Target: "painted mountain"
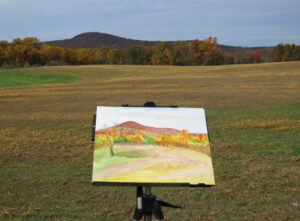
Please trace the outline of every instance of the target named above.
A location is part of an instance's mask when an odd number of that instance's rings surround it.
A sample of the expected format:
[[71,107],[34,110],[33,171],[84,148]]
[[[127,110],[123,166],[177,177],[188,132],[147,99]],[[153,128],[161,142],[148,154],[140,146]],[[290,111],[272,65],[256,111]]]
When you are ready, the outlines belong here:
[[105,129],[96,130],[93,172],[93,182],[145,183],[185,183],[198,184],[203,183],[209,185],[215,185],[212,164],[209,147],[209,142],[207,134],[189,133],[187,129],[180,130],[169,128],[157,128],[148,126],[132,121],[125,122]]
[[116,134],[117,133],[131,134],[133,133],[149,135],[157,136],[158,135],[164,134],[173,135],[182,132],[176,129],[168,128],[158,128],[146,126],[133,121],[127,121],[123,123],[109,128],[97,131],[96,134],[101,133],[106,133],[109,131],[114,130]]
[[119,124],[115,126],[100,130],[96,131],[96,135],[102,140],[102,144],[106,139],[107,141],[107,136],[114,136],[114,142],[118,143],[122,143],[149,144],[155,144],[163,146],[172,147],[179,147],[195,149],[204,153],[209,154],[209,145],[208,138],[207,134],[189,133],[187,129],[179,130],[171,128],[159,128],[147,126],[138,123],[133,121],[126,121],[126,122]]

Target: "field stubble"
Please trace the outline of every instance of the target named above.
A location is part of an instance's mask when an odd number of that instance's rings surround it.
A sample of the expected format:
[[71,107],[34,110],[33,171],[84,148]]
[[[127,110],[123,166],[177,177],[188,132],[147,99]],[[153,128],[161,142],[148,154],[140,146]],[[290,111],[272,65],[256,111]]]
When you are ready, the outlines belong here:
[[93,144],[90,140],[91,120],[97,105],[111,105],[118,106],[125,103],[136,105],[140,105],[149,100],[155,101],[158,105],[176,104],[180,106],[195,107],[205,107],[211,140],[211,150],[217,186],[208,189],[198,188],[152,188],[159,198],[184,206],[183,210],[164,209],[167,220],[298,220],[300,211],[299,173],[300,169],[299,130],[300,110],[300,62],[266,64],[198,67],[140,66],[71,66],[30,68],[13,70],[22,73],[60,73],[82,77],[81,81],[67,84],[47,85],[37,85],[0,89],[0,219],[9,220],[118,220],[131,219],[135,203],[135,187],[95,187],[91,185]]

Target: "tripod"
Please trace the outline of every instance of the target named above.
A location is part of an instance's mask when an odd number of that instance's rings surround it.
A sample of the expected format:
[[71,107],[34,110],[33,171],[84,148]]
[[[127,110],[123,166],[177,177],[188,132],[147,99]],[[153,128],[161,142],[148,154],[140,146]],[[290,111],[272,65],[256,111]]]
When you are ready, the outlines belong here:
[[177,206],[160,200],[156,200],[156,196],[152,194],[151,193],[151,187],[145,187],[145,194],[143,194],[143,187],[141,186],[137,186],[137,196],[136,194],[137,200],[137,205],[134,213],[133,220],[133,221],[137,221],[142,219],[143,215],[144,217],[144,221],[151,221],[152,219],[152,215],[153,213],[157,221],[163,221],[164,219],[163,213],[161,208],[162,206],[174,208],[182,208],[181,206]]

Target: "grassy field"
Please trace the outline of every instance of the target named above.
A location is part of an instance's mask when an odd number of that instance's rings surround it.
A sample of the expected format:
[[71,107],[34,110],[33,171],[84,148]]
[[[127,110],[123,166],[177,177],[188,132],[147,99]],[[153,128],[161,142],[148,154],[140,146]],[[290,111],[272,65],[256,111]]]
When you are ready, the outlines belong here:
[[216,181],[216,186],[211,188],[153,188],[153,192],[161,199],[184,206],[182,210],[164,209],[165,220],[300,220],[300,214],[300,72],[300,61],[291,63],[274,63],[251,65],[188,67],[150,66],[79,66],[41,67],[11,70],[5,72],[59,74],[64,74],[83,78],[73,83],[0,88],[0,220],[131,220],[135,204],[135,187],[96,187],[91,185],[93,153],[93,144],[90,140],[92,116],[95,112],[97,105],[120,105],[125,103],[139,105],[150,99],[160,105],[175,104],[188,107],[205,107],[211,140],[211,149]]
[[53,74],[33,73],[35,74],[29,73],[22,73],[7,71],[6,70],[2,71],[0,69],[0,88],[5,87],[12,87],[29,85],[40,84],[46,84],[67,83],[72,82],[82,79],[79,77],[74,76],[59,74]]

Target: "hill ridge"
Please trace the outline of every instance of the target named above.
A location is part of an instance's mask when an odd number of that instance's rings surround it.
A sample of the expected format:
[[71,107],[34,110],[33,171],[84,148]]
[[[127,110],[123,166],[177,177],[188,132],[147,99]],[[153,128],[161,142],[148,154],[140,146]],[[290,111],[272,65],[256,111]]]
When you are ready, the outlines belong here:
[[121,49],[125,49],[131,46],[135,45],[152,46],[156,45],[159,41],[136,40],[135,39],[125,38],[110,34],[97,32],[86,32],[77,35],[72,38],[68,39],[60,40],[49,41],[46,43],[50,43],[54,45],[63,47],[80,48],[98,48],[104,45],[104,46],[108,46],[114,48]]
[[[49,43],[58,46],[62,47],[81,48],[98,48],[102,46],[106,46],[118,49],[125,49],[131,46],[137,45],[148,46],[154,46],[161,42],[168,42],[173,44],[177,41],[160,41],[140,40],[122,37],[106,33],[96,32],[86,32],[77,35],[72,38],[60,40],[47,41],[46,43]],[[230,52],[242,51],[247,50],[253,50],[267,48],[273,48],[271,47],[267,47],[263,46],[253,47],[233,46],[218,44],[218,48]],[[189,42],[193,40],[183,40],[180,42]]]

